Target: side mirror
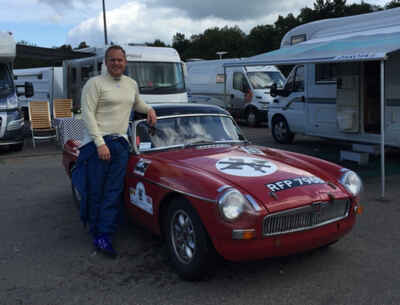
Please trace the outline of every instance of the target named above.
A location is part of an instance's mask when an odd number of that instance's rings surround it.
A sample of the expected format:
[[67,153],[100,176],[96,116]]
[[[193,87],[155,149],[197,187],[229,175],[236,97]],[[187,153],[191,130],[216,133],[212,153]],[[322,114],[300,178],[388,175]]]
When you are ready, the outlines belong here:
[[34,91],[33,84],[30,82],[25,82],[24,86],[25,96],[28,98],[33,96],[34,95]]
[[277,84],[275,83],[273,83],[270,88],[270,94],[272,97],[276,97],[278,94],[277,88]]

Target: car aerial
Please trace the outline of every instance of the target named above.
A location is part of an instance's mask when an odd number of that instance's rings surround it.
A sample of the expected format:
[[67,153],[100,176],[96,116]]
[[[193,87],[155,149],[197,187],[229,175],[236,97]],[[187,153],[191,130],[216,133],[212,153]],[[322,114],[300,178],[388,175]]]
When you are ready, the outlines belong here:
[[[333,163],[303,154],[253,145],[248,142],[229,113],[217,106],[194,104],[152,104],[157,113],[158,120],[155,126],[149,126],[145,119],[138,118],[132,124],[130,136],[132,147],[127,168],[124,195],[125,211],[130,219],[164,238],[173,267],[182,278],[190,280],[199,279],[213,269],[218,256],[231,261],[253,260],[302,252],[330,245],[346,235],[353,227],[360,209],[359,200],[362,182],[356,173]],[[63,165],[69,176],[79,153],[79,142],[70,140],[65,145],[63,155]],[[77,190],[73,187],[74,197],[79,198]]]

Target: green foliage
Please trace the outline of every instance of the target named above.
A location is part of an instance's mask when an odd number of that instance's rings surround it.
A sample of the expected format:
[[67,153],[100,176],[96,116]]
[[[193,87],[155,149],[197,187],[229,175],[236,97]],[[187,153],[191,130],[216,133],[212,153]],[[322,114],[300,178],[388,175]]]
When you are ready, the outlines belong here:
[[[247,57],[277,49],[280,47],[281,40],[288,31],[299,25],[310,22],[328,18],[334,18],[362,14],[384,9],[382,7],[369,4],[363,1],[358,4],[354,3],[347,6],[346,0],[316,0],[312,8],[306,7],[302,8],[297,17],[292,14],[285,16],[279,16],[273,25],[257,25],[246,35],[238,26],[230,27],[226,26],[222,28],[215,27],[206,30],[202,33],[193,35],[188,40],[183,33],[176,33],[173,37],[173,41],[172,45],[178,52],[184,61],[191,58],[214,59],[218,58],[216,52],[223,51],[229,52],[223,58]],[[385,9],[400,7],[400,0],[393,0],[385,6]]]

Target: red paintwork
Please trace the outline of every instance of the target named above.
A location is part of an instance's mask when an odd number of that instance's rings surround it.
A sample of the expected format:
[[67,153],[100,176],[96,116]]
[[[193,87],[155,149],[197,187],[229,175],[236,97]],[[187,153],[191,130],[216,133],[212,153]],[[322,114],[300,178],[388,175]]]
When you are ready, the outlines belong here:
[[[249,154],[238,146],[230,146],[215,148],[194,148],[180,149],[136,155],[132,154],[128,163],[124,198],[127,212],[132,219],[143,225],[156,234],[160,234],[160,212],[161,206],[168,204],[168,196],[175,195],[184,196],[198,213],[218,253],[227,259],[236,261],[262,258],[299,252],[319,247],[338,239],[350,231],[355,222],[354,206],[358,203],[358,198],[354,198],[336,181],[341,175],[341,167],[323,160],[300,154],[273,149],[258,147],[264,154]],[[314,229],[270,237],[262,237],[262,225],[264,217],[270,213],[307,205],[315,201],[328,200],[328,192],[336,199],[351,198],[352,205],[349,217],[340,221]],[[219,194],[218,189],[226,184],[238,189],[244,194],[250,194],[262,208],[260,212],[253,211],[242,215],[237,222],[230,223],[222,219],[215,201]],[[258,177],[241,177],[224,174],[216,169],[216,161],[228,157],[244,157],[265,158],[277,166],[277,171],[269,175]],[[308,185],[278,192],[277,199],[271,196],[265,184],[285,179],[311,175],[318,177],[334,185],[322,184]],[[153,215],[130,203],[129,188],[136,189],[137,182],[142,182],[145,188],[146,194],[152,198],[153,206]],[[68,174],[71,165],[76,159],[77,155],[74,149],[77,143],[68,142],[64,147],[63,164]],[[232,240],[232,229],[256,229],[256,240]],[[151,162],[143,176],[133,172],[140,158]]]

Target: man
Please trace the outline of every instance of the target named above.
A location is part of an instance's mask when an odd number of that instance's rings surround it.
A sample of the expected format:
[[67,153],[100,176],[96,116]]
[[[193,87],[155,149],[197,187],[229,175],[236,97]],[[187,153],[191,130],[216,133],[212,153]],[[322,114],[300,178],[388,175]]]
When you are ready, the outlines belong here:
[[81,102],[82,117],[85,125],[83,143],[80,150],[80,154],[76,166],[77,170],[72,171],[72,182],[76,187],[81,195],[81,217],[84,223],[88,222],[93,239],[93,243],[97,250],[112,257],[117,256],[112,244],[112,235],[116,230],[121,204],[125,173],[129,152],[129,146],[127,132],[131,110],[147,114],[148,124],[154,125],[157,119],[155,111],[141,100],[137,84],[134,80],[124,75],[126,64],[126,54],[122,47],[114,45],[107,49],[105,55],[106,73],[89,79],[83,88]]

